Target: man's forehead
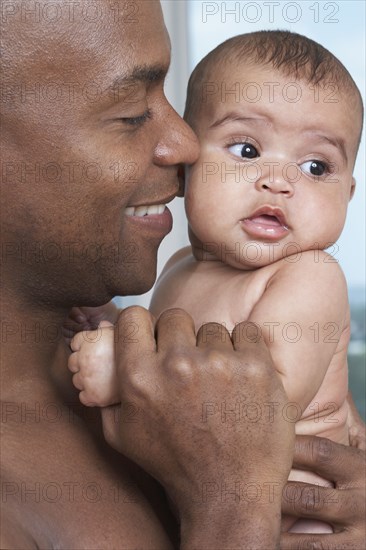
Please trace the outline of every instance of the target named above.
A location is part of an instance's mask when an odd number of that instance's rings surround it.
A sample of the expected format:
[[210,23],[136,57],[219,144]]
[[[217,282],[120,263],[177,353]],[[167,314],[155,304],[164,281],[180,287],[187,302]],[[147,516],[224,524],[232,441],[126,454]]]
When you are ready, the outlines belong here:
[[36,24],[44,27],[48,25],[54,27],[58,24],[65,26],[66,22],[72,25],[78,22],[98,26],[104,23],[115,23],[128,25],[139,22],[148,11],[148,18],[153,12],[162,14],[160,0],[81,0],[77,1],[55,0],[51,2],[47,0],[1,0],[1,22],[7,24],[14,22],[26,23],[27,27]]
[[4,2],[2,6],[2,32],[4,40],[4,62],[9,59],[17,65],[29,65],[40,63],[40,69],[44,71],[46,63],[52,73],[57,67],[57,63],[62,62],[59,68],[73,70],[75,63],[78,74],[92,64],[99,67],[100,71],[109,71],[110,66],[114,65],[116,75],[130,73],[140,66],[168,65],[170,60],[170,41],[163,21],[160,3],[153,0],[146,1],[138,0],[127,2],[119,0],[98,0],[98,2],[47,2],[42,0],[35,2]]

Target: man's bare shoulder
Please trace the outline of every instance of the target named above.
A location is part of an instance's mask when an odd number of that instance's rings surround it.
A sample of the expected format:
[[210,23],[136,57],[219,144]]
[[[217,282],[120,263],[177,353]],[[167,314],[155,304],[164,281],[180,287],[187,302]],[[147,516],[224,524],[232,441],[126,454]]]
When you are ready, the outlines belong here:
[[9,515],[2,504],[1,511],[0,548],[6,550],[37,550],[38,546],[32,538],[23,533],[21,526],[16,524],[9,516]]
[[[56,403],[38,401],[36,408],[31,402],[27,403],[27,416],[13,417],[5,427],[3,442],[6,452],[2,453],[2,548],[31,550],[35,548],[71,548],[75,549],[142,547],[148,543],[153,547],[170,550],[171,544],[164,527],[165,510],[160,491],[147,480],[145,491],[145,478],[136,473],[136,467],[89,432],[84,422]],[[55,411],[58,411],[59,420],[55,421]]]

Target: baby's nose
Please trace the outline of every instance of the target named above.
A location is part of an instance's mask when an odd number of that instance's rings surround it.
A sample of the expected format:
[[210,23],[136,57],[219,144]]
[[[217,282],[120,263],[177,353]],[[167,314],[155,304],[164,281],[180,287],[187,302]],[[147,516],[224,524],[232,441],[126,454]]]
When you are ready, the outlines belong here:
[[272,163],[266,163],[267,165],[261,171],[260,176],[256,182],[256,187],[258,191],[268,191],[272,193],[285,195],[287,197],[292,197],[294,193],[294,181],[293,174],[291,174],[288,166],[282,168],[277,162],[275,167]]

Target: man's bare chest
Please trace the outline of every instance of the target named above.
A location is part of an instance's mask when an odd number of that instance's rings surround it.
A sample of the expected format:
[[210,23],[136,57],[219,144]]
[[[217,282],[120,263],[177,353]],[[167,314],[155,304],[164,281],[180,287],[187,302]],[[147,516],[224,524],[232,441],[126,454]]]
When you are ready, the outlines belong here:
[[[54,422],[53,430],[44,421],[37,423],[28,413],[28,426],[18,426],[19,437],[11,438],[4,434],[2,460],[2,520],[4,547],[15,548],[121,548],[124,540],[130,547],[141,546],[147,540],[155,540],[163,547],[167,538],[158,516],[164,517],[164,502],[156,487],[144,489],[144,483],[137,479],[134,471],[129,468],[127,460],[122,455],[117,455],[83,431],[72,425],[58,425]],[[51,420],[51,409],[48,404],[48,415]],[[146,527],[141,530],[142,523]]]

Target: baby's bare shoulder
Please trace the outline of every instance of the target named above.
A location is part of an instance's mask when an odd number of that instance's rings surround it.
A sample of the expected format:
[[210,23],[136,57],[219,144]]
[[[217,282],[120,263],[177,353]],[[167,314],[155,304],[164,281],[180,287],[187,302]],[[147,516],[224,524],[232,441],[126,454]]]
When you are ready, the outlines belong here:
[[185,290],[190,279],[189,274],[189,266],[192,262],[193,258],[190,246],[179,250],[167,262],[155,285],[154,290],[150,304],[149,309],[157,318],[163,310],[173,307],[185,307],[185,302],[184,297],[186,293]]
[[309,250],[303,251],[293,255],[285,257],[273,265],[273,269],[271,275],[271,279],[275,280],[281,278],[293,278],[295,284],[306,282],[315,286],[321,283],[325,284],[330,281],[337,283],[343,287],[345,284],[345,278],[338,261],[333,256],[322,250]]
[[338,262],[330,255],[323,251],[314,251],[310,250],[297,255],[287,257],[277,262],[270,277],[267,281],[266,286],[265,296],[269,297],[277,303],[282,303],[284,307],[292,307],[296,305],[297,311],[306,311],[321,315],[331,314],[336,318],[343,318],[349,310],[347,286],[344,274]]
[[166,274],[170,269],[175,268],[178,266],[181,266],[184,261],[188,258],[192,256],[192,251],[191,246],[187,246],[179,250],[171,256],[165,265],[160,276],[160,277]]

